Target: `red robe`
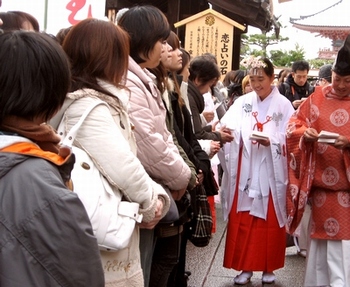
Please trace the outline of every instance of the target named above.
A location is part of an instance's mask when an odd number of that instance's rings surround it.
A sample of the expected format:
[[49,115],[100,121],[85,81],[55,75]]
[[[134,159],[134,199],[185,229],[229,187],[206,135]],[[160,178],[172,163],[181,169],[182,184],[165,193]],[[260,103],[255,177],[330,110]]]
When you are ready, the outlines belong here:
[[331,86],[322,88],[318,88],[299,108],[296,114],[291,118],[288,128],[287,141],[289,168],[289,186],[287,194],[287,208],[290,233],[294,232],[300,222],[306,202],[310,198],[312,206],[311,238],[338,240],[350,240],[350,152],[349,148],[341,150],[327,144],[304,142],[302,135],[307,127],[315,128],[318,133],[324,130],[337,133],[350,139],[350,97],[340,98],[333,94]]

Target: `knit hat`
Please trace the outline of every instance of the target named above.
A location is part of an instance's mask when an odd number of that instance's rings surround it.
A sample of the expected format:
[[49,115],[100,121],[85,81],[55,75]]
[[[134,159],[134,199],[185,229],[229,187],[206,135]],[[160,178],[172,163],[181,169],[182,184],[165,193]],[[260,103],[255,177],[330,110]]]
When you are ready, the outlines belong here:
[[345,76],[350,75],[350,34],[349,34],[346,39],[343,46],[342,46],[338,52],[336,60],[333,67],[333,71],[339,75],[341,76]]
[[326,64],[320,67],[318,75],[320,79],[324,79],[328,81],[329,82],[331,82],[332,76],[332,69],[333,65],[331,64]]

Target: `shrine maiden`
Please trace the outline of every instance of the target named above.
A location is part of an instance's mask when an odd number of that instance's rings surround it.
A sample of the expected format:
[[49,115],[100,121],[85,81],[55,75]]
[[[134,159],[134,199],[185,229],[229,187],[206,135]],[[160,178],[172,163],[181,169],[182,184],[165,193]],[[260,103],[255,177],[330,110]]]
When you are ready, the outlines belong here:
[[[237,99],[222,119],[220,123],[231,129],[234,140],[230,143],[225,145],[220,157],[224,172],[222,185],[224,217],[228,219],[228,226],[223,267],[235,269],[242,272],[234,278],[235,284],[242,285],[247,284],[250,280],[254,271],[263,271],[262,283],[271,283],[275,281],[275,275],[272,271],[284,267],[286,232],[285,234],[286,212],[287,164],[285,132],[288,121],[294,111],[290,101],[280,94],[277,88],[272,85],[274,78],[274,69],[272,63],[267,59],[251,57],[240,62],[249,70],[250,82],[253,91]],[[252,132],[263,132],[266,137],[261,139],[251,138]]]

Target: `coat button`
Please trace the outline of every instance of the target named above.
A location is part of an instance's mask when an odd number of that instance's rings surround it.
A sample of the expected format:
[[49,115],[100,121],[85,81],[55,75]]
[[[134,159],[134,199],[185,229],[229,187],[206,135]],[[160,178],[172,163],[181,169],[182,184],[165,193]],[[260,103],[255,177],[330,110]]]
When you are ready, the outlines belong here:
[[90,169],[90,165],[88,163],[84,162],[82,162],[81,165],[83,169],[88,170]]

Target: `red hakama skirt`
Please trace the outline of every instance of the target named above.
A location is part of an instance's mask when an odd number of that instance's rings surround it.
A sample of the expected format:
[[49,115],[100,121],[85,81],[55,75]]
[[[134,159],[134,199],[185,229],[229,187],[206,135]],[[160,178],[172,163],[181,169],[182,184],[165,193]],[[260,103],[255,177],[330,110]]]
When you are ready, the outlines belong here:
[[232,207],[228,221],[223,267],[230,268],[240,271],[260,271],[271,272],[284,266],[285,259],[286,239],[286,232],[285,227],[280,228],[273,205],[273,200],[270,193],[269,198],[267,216],[266,220],[250,215],[249,211],[243,212],[237,212],[238,190],[236,190]]

